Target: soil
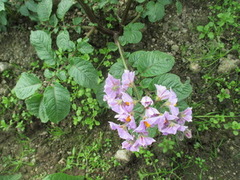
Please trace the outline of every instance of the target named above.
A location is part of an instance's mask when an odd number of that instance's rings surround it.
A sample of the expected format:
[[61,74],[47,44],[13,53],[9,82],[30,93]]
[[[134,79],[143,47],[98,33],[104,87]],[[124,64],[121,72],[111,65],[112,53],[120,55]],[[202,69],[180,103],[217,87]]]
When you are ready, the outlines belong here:
[[[73,127],[70,116],[56,125],[49,123],[45,124],[41,124],[39,119],[32,117],[32,123],[28,125],[24,132],[20,132],[15,129],[11,129],[7,131],[0,131],[0,161],[0,174],[12,174],[5,169],[12,169],[4,167],[5,157],[10,157],[21,160],[21,167],[15,172],[20,172],[23,176],[23,180],[39,180],[46,175],[58,172],[65,167],[67,157],[71,155],[73,147],[81,149],[83,145],[89,145],[103,134],[101,141],[104,145],[106,139],[111,139],[111,148],[103,146],[100,152],[103,159],[111,159],[120,147],[121,141],[115,132],[110,129],[107,121],[113,119],[114,114],[109,111],[105,114],[98,117],[101,125],[90,130],[80,125]],[[172,54],[176,58],[176,63],[172,72],[180,76],[182,80],[190,79],[193,87],[193,93],[189,102],[191,104],[202,102],[204,104],[195,111],[205,114],[226,108],[218,102],[214,89],[202,93],[202,89],[205,85],[201,77],[204,75],[205,69],[201,69],[197,72],[190,69],[189,57],[193,54],[200,55],[207,40],[199,40],[196,30],[196,25],[203,25],[207,23],[209,14],[208,3],[203,4],[198,1],[186,1],[183,5],[183,9],[182,14],[177,15],[174,6],[170,6],[167,10],[166,15],[162,21],[154,23],[143,20],[146,25],[143,34],[143,40],[137,44],[124,47],[124,50],[131,52],[139,50],[158,50]],[[237,180],[240,176],[240,141],[239,136],[234,136],[231,131],[220,129],[213,129],[201,132],[196,130],[196,125],[193,121],[192,125],[193,134],[193,138],[178,142],[178,146],[175,151],[164,153],[156,144],[149,148],[154,155],[154,158],[159,160],[158,167],[162,172],[163,178],[170,179],[206,179],[213,180],[222,179]],[[10,28],[8,33],[0,33],[0,61],[12,64],[14,69],[12,79],[1,77],[1,97],[8,94],[15,84],[18,76],[20,73],[30,69],[30,64],[36,61],[37,57],[33,48],[29,42],[29,28],[23,29]],[[152,166],[146,165],[144,156],[140,158],[134,157],[127,163],[123,163],[119,166],[112,166],[106,173],[101,169],[92,174],[93,178],[99,175],[104,177],[103,179],[115,180],[128,179],[134,180],[139,179],[139,171],[155,172]],[[65,133],[58,139],[50,133],[49,128],[60,127]],[[64,172],[73,175],[84,175],[88,170],[80,170],[77,168],[73,168]],[[176,152],[184,152],[183,158],[176,158],[174,162],[172,159]],[[99,40],[100,35],[94,35],[91,44],[96,44]],[[196,162],[196,156],[206,161],[202,164]],[[154,179],[154,175],[149,175],[142,179]],[[202,144],[198,149],[193,145],[197,143]],[[171,173],[172,168],[177,169]],[[157,140],[161,142],[161,136]],[[183,51],[184,46],[188,49]],[[10,109],[8,113],[13,113]],[[164,173],[166,170],[170,173]]]

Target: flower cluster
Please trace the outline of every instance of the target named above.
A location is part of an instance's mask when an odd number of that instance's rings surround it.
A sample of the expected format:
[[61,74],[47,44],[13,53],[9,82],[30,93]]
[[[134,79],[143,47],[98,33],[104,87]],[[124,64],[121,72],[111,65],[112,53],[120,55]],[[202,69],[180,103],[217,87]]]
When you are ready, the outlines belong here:
[[[143,96],[140,102],[143,107],[144,107],[144,111],[138,124],[135,120],[134,113],[134,107],[138,102],[133,100],[133,99],[127,92],[128,88],[133,86],[134,78],[136,73],[125,70],[122,76],[122,80],[114,78],[110,73],[106,80],[104,88],[105,95],[104,99],[112,110],[118,114],[114,117],[123,123],[117,124],[109,121],[110,126],[112,130],[117,130],[119,137],[125,140],[122,144],[122,148],[132,151],[139,151],[139,147],[146,147],[156,141],[151,137],[149,137],[149,129],[155,127],[164,135],[175,134],[180,133],[185,135],[186,137],[191,138],[191,132],[185,124],[186,121],[191,123],[192,119],[192,109],[188,108],[182,112],[180,112],[178,107],[176,107],[178,100],[177,96],[173,90],[169,90],[164,86],[159,85],[155,85],[157,91],[155,103],[150,96]],[[162,103],[161,107],[168,109],[163,112],[159,112],[158,109],[154,108],[153,105],[158,102]]]

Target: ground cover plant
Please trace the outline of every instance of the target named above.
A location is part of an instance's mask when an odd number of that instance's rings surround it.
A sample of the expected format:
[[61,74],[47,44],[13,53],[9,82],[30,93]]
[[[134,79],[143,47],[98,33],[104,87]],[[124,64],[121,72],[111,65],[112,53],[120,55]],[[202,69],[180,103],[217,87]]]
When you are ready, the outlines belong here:
[[[65,0],[55,1],[49,0],[5,1],[0,1],[1,57],[1,115],[0,178],[7,179],[204,179],[237,179],[239,175],[239,131],[240,127],[239,102],[239,15],[240,5],[239,1],[230,0],[207,3],[203,5],[201,1],[148,0],[108,1],[97,0],[81,1]],[[21,30],[26,35],[21,41],[28,45],[21,45],[10,53],[13,45],[18,46],[16,42],[21,36],[17,35],[8,41],[9,33]]]

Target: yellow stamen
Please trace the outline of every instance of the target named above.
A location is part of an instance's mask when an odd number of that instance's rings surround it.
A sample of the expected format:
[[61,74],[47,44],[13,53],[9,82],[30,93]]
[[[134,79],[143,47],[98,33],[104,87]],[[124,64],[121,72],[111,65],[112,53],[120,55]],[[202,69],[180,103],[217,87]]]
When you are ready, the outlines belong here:
[[147,121],[144,121],[144,124],[147,128],[151,126]]
[[125,103],[128,107],[130,104],[130,102],[125,102]]
[[129,115],[126,119],[127,122],[130,122],[131,121],[131,117]]

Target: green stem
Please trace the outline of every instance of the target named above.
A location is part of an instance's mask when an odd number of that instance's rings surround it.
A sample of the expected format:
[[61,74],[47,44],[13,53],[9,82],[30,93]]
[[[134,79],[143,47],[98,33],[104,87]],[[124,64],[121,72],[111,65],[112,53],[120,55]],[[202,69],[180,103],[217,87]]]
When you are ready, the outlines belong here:
[[[123,64],[125,69],[128,70],[129,70],[127,66],[127,65],[126,58],[125,60],[123,53],[124,55],[124,52],[121,45],[120,44],[118,39],[118,35],[115,34],[114,37],[115,44],[119,47],[118,48]],[[140,100],[141,97],[140,96],[136,87],[135,83],[133,81],[133,89],[135,92],[138,100]]]

